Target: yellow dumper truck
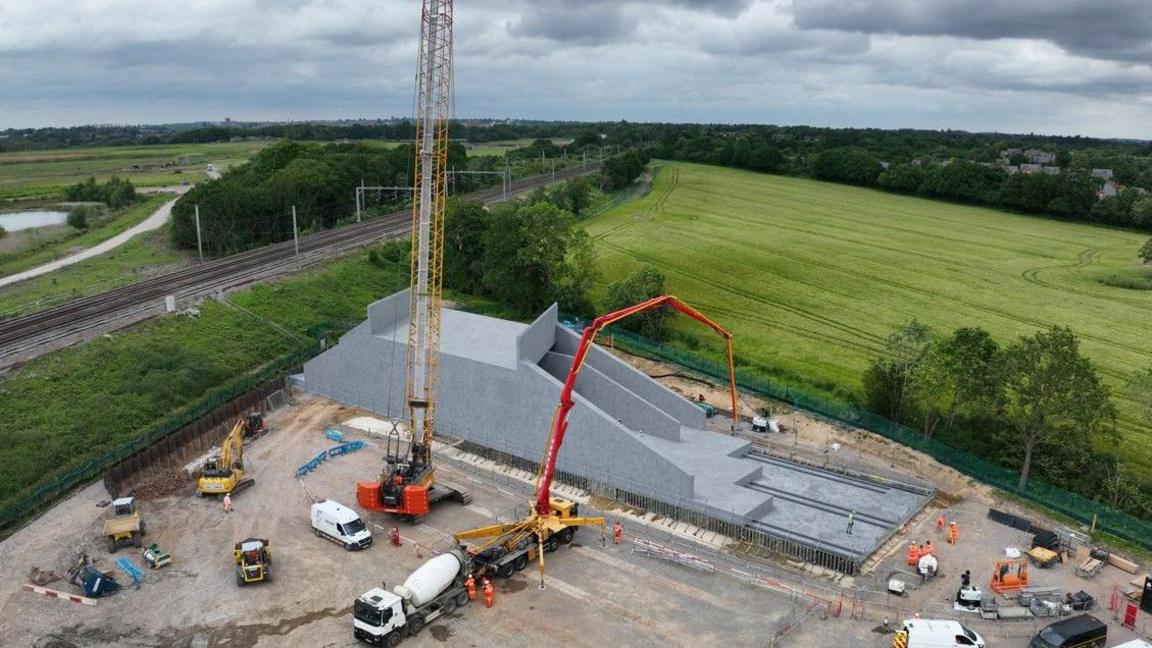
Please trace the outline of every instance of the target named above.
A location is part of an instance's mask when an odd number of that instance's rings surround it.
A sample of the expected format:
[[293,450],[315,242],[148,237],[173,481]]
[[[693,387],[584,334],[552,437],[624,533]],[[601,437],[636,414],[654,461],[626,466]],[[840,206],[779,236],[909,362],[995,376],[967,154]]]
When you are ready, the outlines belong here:
[[135,499],[131,497],[123,497],[113,500],[111,507],[111,516],[104,521],[103,534],[107,538],[109,553],[115,553],[120,546],[130,544],[135,547],[139,548],[143,546],[142,537],[146,532],[145,521],[136,506]]

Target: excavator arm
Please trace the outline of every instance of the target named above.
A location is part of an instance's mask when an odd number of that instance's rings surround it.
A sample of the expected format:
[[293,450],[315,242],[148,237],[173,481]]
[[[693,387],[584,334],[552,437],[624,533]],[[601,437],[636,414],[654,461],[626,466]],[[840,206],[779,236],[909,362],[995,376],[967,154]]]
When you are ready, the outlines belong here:
[[225,468],[232,469],[236,462],[242,462],[243,458],[243,444],[244,420],[239,420],[221,444],[221,454],[220,465]]
[[561,393],[560,400],[553,418],[553,423],[538,477],[535,507],[538,515],[547,516],[550,512],[550,487],[554,477],[557,456],[567,428],[568,414],[574,405],[572,395],[579,373],[596,337],[603,328],[633,315],[665,306],[670,307],[704,324],[725,338],[730,379],[730,392],[733,418],[734,422],[738,416],[731,333],[672,295],[664,295],[596,318],[584,329]]

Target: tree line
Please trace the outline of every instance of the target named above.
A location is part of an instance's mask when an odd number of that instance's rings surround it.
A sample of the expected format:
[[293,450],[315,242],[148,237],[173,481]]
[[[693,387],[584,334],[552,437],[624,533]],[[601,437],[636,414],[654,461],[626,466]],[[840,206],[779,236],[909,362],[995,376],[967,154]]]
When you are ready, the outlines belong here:
[[70,186],[65,190],[65,199],[71,202],[98,202],[106,204],[110,209],[119,209],[136,201],[138,197],[134,186],[131,181],[113,176],[105,183],[98,183],[93,176],[84,181]]
[[[921,322],[912,321],[894,330],[886,339],[884,353],[872,360],[862,379],[866,408],[890,419],[917,428],[926,439],[935,438],[1019,472],[1018,488],[1024,489],[1033,475],[1061,487],[1145,516],[1152,512],[1152,483],[1128,472],[1117,454],[1116,409],[1095,365],[1081,353],[1077,336],[1069,328],[1056,327],[1018,338],[1003,347],[980,327],[963,327],[943,336]],[[1152,423],[1152,368],[1132,374],[1124,386],[1128,396],[1142,405],[1142,414]]]
[[[363,144],[320,144],[285,141],[268,147],[258,153],[246,164],[228,171],[218,180],[198,184],[180,198],[172,210],[171,240],[176,247],[195,249],[197,245],[195,210],[199,206],[204,251],[211,255],[229,254],[292,238],[292,206],[296,207],[297,225],[302,232],[317,231],[333,226],[354,212],[354,188],[362,182],[372,186],[410,186],[414,163],[412,146],[404,145],[389,149]],[[449,145],[449,164],[466,169],[467,155],[462,144]]]

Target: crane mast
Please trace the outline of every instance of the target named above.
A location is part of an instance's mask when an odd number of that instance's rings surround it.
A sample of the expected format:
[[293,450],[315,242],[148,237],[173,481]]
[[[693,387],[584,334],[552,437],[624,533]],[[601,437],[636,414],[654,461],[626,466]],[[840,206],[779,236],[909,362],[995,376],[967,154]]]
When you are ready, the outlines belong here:
[[424,0],[415,94],[415,163],[413,181],[412,231],[407,390],[411,439],[411,468],[414,473],[424,472],[431,463],[431,442],[434,430],[438,378],[442,299],[443,232],[445,211],[448,134],[451,104],[452,82],[453,0]]

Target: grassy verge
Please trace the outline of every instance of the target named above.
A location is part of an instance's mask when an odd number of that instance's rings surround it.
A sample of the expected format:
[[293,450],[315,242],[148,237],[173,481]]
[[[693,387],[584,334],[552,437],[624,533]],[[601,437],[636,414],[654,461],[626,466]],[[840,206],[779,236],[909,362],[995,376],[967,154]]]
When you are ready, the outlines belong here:
[[0,318],[46,309],[62,302],[110,290],[135,282],[161,270],[177,266],[190,257],[185,254],[172,250],[168,243],[168,225],[159,229],[134,238],[123,245],[104,254],[16,284],[0,288]]
[[67,255],[78,248],[88,248],[103,242],[142,222],[172,196],[150,196],[123,210],[109,215],[100,225],[64,238],[52,239],[30,247],[26,247],[0,256],[0,277],[17,273],[46,263]]
[[1152,290],[1152,272],[1144,270],[1129,270],[1131,271],[1119,272],[1102,276],[1097,279],[1101,284],[1112,287],[1134,290]]
[[202,397],[218,386],[306,345],[308,328],[328,322],[363,320],[367,304],[407,285],[408,263],[372,265],[364,251],[274,285],[261,285],[228,297],[239,308],[213,301],[202,304],[198,318],[176,315],[159,318],[75,348],[62,350],[37,359],[0,378],[0,442],[5,449],[5,460],[0,463],[0,508],[138,436],[152,424]]

